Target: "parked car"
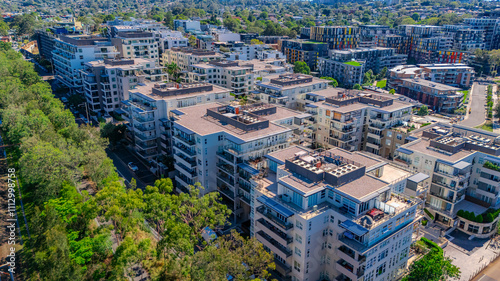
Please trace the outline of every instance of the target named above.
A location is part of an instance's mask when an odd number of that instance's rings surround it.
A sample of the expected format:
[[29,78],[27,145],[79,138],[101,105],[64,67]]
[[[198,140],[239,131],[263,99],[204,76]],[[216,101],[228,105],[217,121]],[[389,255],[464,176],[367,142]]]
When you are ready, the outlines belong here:
[[129,162],[128,164],[128,168],[132,170],[134,172],[138,171],[139,170],[138,166],[134,163],[133,162]]

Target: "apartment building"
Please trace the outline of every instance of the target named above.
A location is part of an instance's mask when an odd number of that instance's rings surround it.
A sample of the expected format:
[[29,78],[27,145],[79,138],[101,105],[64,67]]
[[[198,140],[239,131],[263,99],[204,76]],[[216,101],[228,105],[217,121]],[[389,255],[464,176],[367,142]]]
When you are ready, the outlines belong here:
[[175,21],[174,19],[174,29],[178,31],[180,27],[184,32],[193,31],[201,31],[201,25],[199,21],[185,20],[180,20],[176,19]]
[[249,45],[242,42],[215,42],[213,45],[213,50],[223,54],[227,60],[251,60],[257,58],[257,53],[264,50],[269,48],[268,46],[263,44],[259,45]]
[[406,134],[400,129],[410,122],[414,104],[400,100],[398,96],[369,92],[331,88],[319,91],[307,95],[304,101],[306,111],[315,117],[315,141],[323,147],[338,147],[348,151],[364,151],[387,158],[393,158],[395,149],[405,143]]
[[495,36],[500,33],[499,26],[499,20],[494,18],[468,18],[464,20],[464,24],[472,29],[480,30],[484,35],[484,48],[487,50],[491,50],[499,44],[495,42],[498,37],[499,36]]
[[96,61],[87,62],[81,71],[81,75],[83,80],[85,96],[89,110],[99,113],[108,113],[119,110],[122,100],[129,100],[129,90],[134,89],[138,84],[149,82],[160,82],[168,80],[168,75],[165,68],[159,66],[155,60],[139,59],[107,59]]
[[409,97],[422,103],[428,105],[429,108],[437,112],[451,112],[451,113],[462,105],[464,93],[459,88],[443,84],[422,79],[415,78],[413,79],[401,79],[403,84],[399,86],[397,92],[402,95]]
[[310,39],[316,41],[328,43],[328,48],[331,49],[343,50],[344,49],[353,49],[359,47],[360,33],[360,28],[352,26],[315,26],[310,28]]
[[256,181],[254,205],[252,211],[252,234],[270,251],[274,254],[276,267],[273,276],[282,280],[399,280],[406,269],[414,228],[418,225],[420,200],[400,195],[405,188],[407,179],[413,174],[358,152],[350,152],[337,148],[319,152],[292,147],[268,155],[268,165],[276,170],[268,169],[268,177]]
[[233,212],[230,223],[243,223],[249,230],[250,226],[249,216],[251,211],[252,189],[255,178],[261,177],[265,174],[264,155],[287,148],[292,142],[295,128],[299,128],[305,115],[282,107],[261,103],[243,106],[238,103],[234,102],[229,104],[214,103],[194,106],[183,108],[173,112],[173,152],[177,174],[175,178],[177,191],[187,192],[187,186],[199,181],[204,187],[203,193],[217,191],[221,194],[223,201]]
[[246,94],[253,90],[254,84],[253,69],[253,65],[238,61],[213,61],[206,63],[194,64],[188,67],[188,71],[183,78],[187,82],[195,83],[196,82],[206,82],[222,86],[231,89],[233,93],[237,95]]
[[328,44],[325,43],[313,42],[305,40],[291,39],[285,39],[279,41],[278,46],[281,51],[286,57],[288,62],[293,64],[297,61],[307,62],[306,63],[312,71],[316,71],[317,67],[318,58],[323,57],[328,55]]
[[176,31],[166,31],[162,32],[158,32],[154,33],[155,37],[155,40],[158,42],[159,54],[160,57],[167,49],[183,47],[188,47],[189,41],[189,39],[183,36],[182,32]]
[[183,71],[187,71],[190,65],[208,62],[215,60],[219,60],[223,59],[223,55],[219,54],[214,51],[204,50],[188,47],[186,48],[172,48],[165,51],[162,56],[161,63],[162,65],[166,65],[174,63]]
[[359,25],[360,33],[359,48],[366,48],[377,47],[379,38],[384,37],[388,35],[395,33],[389,26],[377,25]]
[[178,84],[180,83],[151,83],[140,83],[133,89],[129,90],[129,99],[122,101],[122,109],[123,113],[122,116],[128,123],[128,129],[135,144],[135,149],[138,154],[146,160],[153,160],[162,155],[172,155],[172,134],[173,126],[170,113],[179,109],[196,105],[217,102],[225,102],[235,99],[229,94],[231,90],[219,86],[206,83]]
[[56,79],[71,89],[71,92],[83,94],[83,83],[80,70],[83,68],[85,63],[92,61],[118,57],[119,53],[108,38],[86,35],[67,36],[61,35],[59,39],[55,39],[54,46],[52,53],[53,65]]
[[280,74],[276,77],[269,77],[269,81],[260,81],[256,83],[256,87],[255,98],[265,103],[278,104],[294,109],[300,109],[299,101],[305,99],[306,94],[309,93],[325,89],[328,87],[329,80],[319,79],[309,75],[298,74]]
[[395,34],[388,34],[390,35],[380,36],[378,38],[378,42],[377,46],[382,47],[390,48],[394,48],[395,49],[397,54],[408,54],[410,53],[411,45],[411,41],[409,37]]
[[235,33],[225,28],[223,28],[217,27],[219,28],[215,28],[211,29],[211,34],[214,38],[215,42],[239,42],[241,41],[241,37],[239,33]]
[[376,73],[380,72],[385,67],[390,68],[406,63],[407,56],[403,54],[397,54],[395,49],[389,48],[375,47],[373,48],[362,48],[347,50],[331,50],[329,57],[319,58],[318,63],[318,70],[321,76],[334,77],[339,83],[345,87],[351,87],[356,84],[362,84],[364,75],[369,69]]
[[420,78],[435,82],[463,88],[469,88],[472,84],[474,79],[475,73],[472,67],[470,67],[465,64],[456,63],[458,64],[420,64],[416,66],[414,65],[400,65],[389,70],[389,77],[387,86],[392,89],[397,89],[402,83],[402,79],[407,79]]
[[255,83],[265,81],[270,77],[274,77],[279,74],[292,73],[293,71],[293,65],[287,63],[285,58],[269,58],[265,59],[261,59],[251,60],[244,63],[254,66],[252,71],[255,79]]
[[484,213],[488,208],[497,208],[500,204],[499,168],[500,154],[499,135],[482,130],[456,125],[443,124],[438,123],[413,132],[413,140],[397,149],[396,160],[414,171],[429,175],[429,179],[425,180],[427,188],[422,192],[426,198],[426,209],[434,215],[434,221],[448,233],[456,229],[468,235],[473,235],[478,238],[488,238],[495,234],[497,230],[498,216],[491,221],[476,222],[457,216],[459,210],[473,212],[477,215]]
[[120,53],[120,58],[132,59],[136,58],[153,59],[159,62],[159,52],[158,43],[155,39],[154,34],[150,32],[136,31],[132,31],[128,32],[118,32],[116,36],[110,39],[116,47]]
[[469,26],[459,25],[444,25],[444,31],[447,36],[452,37],[453,41],[452,49],[460,51],[467,51],[472,52],[476,49],[485,49],[485,34],[482,30],[470,28]]

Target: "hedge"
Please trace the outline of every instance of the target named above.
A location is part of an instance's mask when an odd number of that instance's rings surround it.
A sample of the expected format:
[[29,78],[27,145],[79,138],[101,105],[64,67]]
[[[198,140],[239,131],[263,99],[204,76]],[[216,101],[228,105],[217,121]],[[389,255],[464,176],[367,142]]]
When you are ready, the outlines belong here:
[[424,212],[433,220],[434,220],[434,216],[425,208],[424,207]]
[[473,212],[466,211],[464,210],[460,210],[457,212],[457,216],[461,217],[468,220],[479,223],[489,223],[493,221],[498,217],[500,213],[500,209],[495,210],[495,209],[490,208],[483,213],[476,216]]

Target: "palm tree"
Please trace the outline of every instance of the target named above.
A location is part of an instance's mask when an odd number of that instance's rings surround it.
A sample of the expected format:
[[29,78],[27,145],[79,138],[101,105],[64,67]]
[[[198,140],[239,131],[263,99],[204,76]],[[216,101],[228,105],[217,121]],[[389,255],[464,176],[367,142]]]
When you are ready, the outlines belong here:
[[179,76],[180,68],[175,63],[171,63],[167,65],[167,71],[169,75],[171,81],[177,81]]

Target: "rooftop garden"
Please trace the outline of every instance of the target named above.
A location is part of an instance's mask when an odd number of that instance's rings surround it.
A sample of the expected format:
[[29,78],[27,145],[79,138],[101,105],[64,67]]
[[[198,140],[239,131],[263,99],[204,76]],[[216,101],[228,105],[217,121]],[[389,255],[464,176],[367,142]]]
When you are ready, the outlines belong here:
[[378,81],[376,84],[376,87],[383,88],[385,88],[387,83],[387,79],[383,79],[385,80]]
[[466,210],[460,210],[457,212],[457,216],[461,217],[468,220],[479,223],[488,223],[492,222],[497,218],[500,213],[500,209],[496,209],[490,208],[481,214],[475,215],[474,212],[464,211]]
[[354,61],[351,61],[343,63],[349,65],[354,66],[360,66],[362,65],[358,62]]
[[487,161],[483,164],[483,167],[489,169],[493,170],[498,171],[500,172],[500,166],[497,165]]

